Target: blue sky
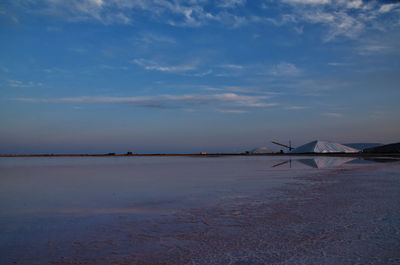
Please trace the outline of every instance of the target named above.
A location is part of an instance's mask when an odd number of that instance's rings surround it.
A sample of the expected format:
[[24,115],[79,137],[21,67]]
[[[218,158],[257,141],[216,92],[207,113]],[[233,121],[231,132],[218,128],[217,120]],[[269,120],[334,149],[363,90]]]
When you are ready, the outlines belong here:
[[328,0],[228,0],[220,1],[198,0],[108,0],[3,0],[0,4],[0,153],[58,153],[137,152],[141,153],[168,152],[238,152],[269,144],[271,140],[286,142],[291,139],[294,146],[316,139],[344,142],[380,142],[387,143],[399,141],[400,129],[400,51],[400,3],[396,1]]

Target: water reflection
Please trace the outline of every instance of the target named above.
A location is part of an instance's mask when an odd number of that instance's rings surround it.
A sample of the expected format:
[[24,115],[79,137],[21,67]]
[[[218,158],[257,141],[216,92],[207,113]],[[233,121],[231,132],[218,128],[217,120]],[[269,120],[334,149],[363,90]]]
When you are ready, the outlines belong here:
[[293,176],[315,170],[344,167],[381,162],[394,162],[398,159],[339,157],[283,156],[231,157],[196,158],[154,158],[54,158],[50,159],[40,158],[18,159],[19,158],[0,159],[0,219],[14,215],[25,214],[29,215],[74,214],[143,214],[162,213],[177,208],[212,202],[222,197],[227,198],[234,196],[246,196],[279,186],[292,180]]
[[324,157],[320,156],[320,157],[307,158],[301,157],[303,158],[292,158],[273,164],[270,168],[290,168],[298,169],[303,167],[320,169],[329,168],[336,168],[347,165],[358,164],[386,163],[397,162],[399,161],[399,159],[393,158],[371,158],[341,157]]
[[274,168],[279,167],[286,164],[289,164],[289,168],[291,168],[291,164],[292,160],[290,159],[282,162],[280,162],[278,163],[273,165],[271,168]]
[[314,157],[316,158],[308,159],[298,159],[297,161],[303,164],[313,168],[320,168],[318,169],[324,168],[328,168],[339,167],[354,160],[356,160],[356,158],[338,157]]

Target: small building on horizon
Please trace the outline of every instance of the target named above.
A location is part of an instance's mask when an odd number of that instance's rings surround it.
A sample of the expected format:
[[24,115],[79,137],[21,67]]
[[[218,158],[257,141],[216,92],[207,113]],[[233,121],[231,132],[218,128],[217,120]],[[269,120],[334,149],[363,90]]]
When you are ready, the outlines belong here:
[[272,152],[268,147],[264,146],[260,147],[254,149],[249,152],[252,154],[265,154],[272,153]]

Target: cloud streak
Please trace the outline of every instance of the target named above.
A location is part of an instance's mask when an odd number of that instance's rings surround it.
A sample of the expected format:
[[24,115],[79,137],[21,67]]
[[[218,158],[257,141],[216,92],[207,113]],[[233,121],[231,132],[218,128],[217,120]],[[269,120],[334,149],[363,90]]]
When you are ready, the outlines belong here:
[[331,3],[331,0],[283,0],[283,2],[295,4],[326,4]]
[[244,114],[249,112],[245,110],[231,109],[217,109],[216,111],[221,113],[236,114]]
[[343,117],[343,114],[339,113],[336,113],[331,112],[327,113],[322,113],[323,116],[338,118]]
[[240,95],[233,93],[223,93],[221,94],[210,94],[202,95],[198,94],[176,95],[163,95],[147,97],[110,97],[90,96],[74,97],[52,98],[15,98],[16,101],[36,103],[65,103],[82,104],[105,103],[118,103],[131,104],[139,107],[162,108],[175,108],[208,106],[217,107],[229,107],[262,108],[272,107],[279,105],[278,103],[269,101],[270,97],[266,96],[258,96]]
[[29,81],[30,82],[25,82],[17,80],[8,80],[8,86],[10,87],[17,88],[21,88],[38,87],[43,86],[43,84],[39,82]]
[[141,58],[137,59],[132,60],[132,62],[140,66],[146,70],[154,71],[169,72],[185,72],[195,70],[196,68],[195,64],[191,64],[173,65],[160,64],[160,63],[154,61]]
[[308,108],[310,107],[302,106],[289,106],[284,109],[289,110],[303,110]]

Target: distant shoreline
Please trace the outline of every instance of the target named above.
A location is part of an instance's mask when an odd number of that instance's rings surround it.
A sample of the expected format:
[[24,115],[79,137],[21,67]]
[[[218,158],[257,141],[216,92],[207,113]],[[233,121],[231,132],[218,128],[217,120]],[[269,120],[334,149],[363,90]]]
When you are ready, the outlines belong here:
[[3,157],[212,157],[235,156],[281,156],[285,157],[290,156],[322,156],[345,157],[396,157],[400,157],[400,153],[308,153],[298,154],[280,153],[258,154],[234,153],[210,153],[202,154],[198,153],[194,154],[117,154],[111,153],[109,154],[20,154],[16,155],[12,154],[0,154],[0,158]]

